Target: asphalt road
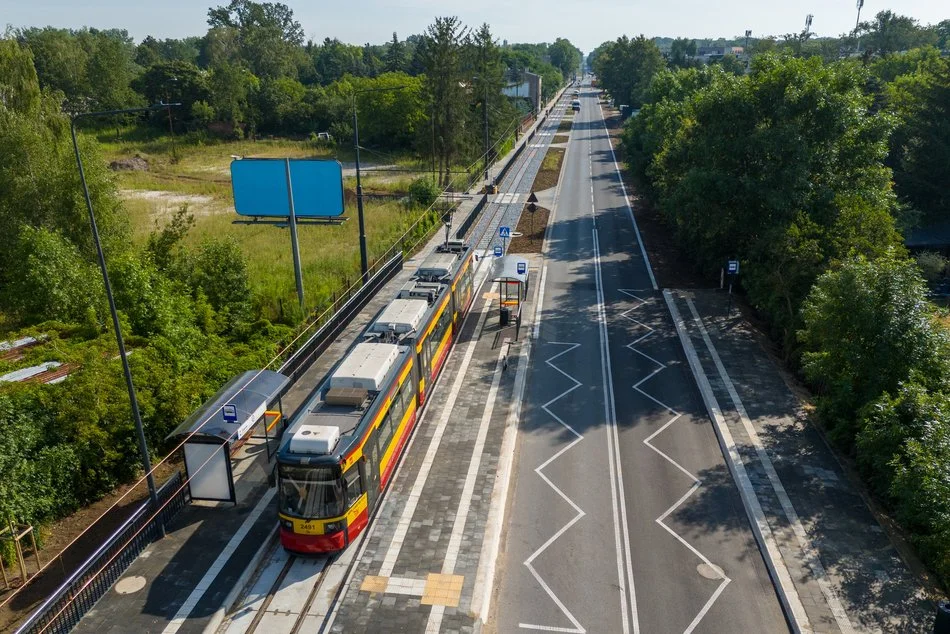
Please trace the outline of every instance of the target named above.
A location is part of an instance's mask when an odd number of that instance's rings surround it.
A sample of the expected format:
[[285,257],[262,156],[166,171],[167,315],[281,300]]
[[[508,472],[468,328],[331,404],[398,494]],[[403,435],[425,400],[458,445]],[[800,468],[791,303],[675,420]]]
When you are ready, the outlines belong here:
[[643,633],[688,632],[778,632],[789,631],[777,598],[675,334],[661,295],[655,290],[627,209],[594,90],[583,88],[582,109],[575,121],[546,255],[540,337],[532,354],[517,451],[517,463],[489,629],[500,632],[534,631]]

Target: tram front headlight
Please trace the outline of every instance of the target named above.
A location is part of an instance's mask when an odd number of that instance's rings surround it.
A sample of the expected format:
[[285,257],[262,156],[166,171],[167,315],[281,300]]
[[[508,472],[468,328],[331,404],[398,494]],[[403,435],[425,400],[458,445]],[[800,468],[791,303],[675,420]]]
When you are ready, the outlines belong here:
[[336,521],[325,524],[324,530],[325,534],[335,533],[346,529],[346,519]]
[[280,521],[281,526],[285,529],[293,532],[294,526],[292,521],[287,519],[281,518]]

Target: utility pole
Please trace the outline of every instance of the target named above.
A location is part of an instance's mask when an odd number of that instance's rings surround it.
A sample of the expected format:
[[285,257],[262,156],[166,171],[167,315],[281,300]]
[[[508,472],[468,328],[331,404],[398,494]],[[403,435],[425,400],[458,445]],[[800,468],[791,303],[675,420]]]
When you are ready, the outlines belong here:
[[857,0],[856,7],[857,5],[857,15],[855,28],[854,33],[856,40],[856,53],[860,53],[860,37],[859,33],[860,21],[860,15],[864,4],[864,0]]
[[363,202],[363,192],[361,184],[360,155],[358,116],[357,96],[366,93],[403,90],[407,86],[396,86],[372,89],[358,90],[353,93],[354,148],[355,152],[355,162],[357,186],[356,191],[358,214],[361,273],[361,283],[366,283],[368,272],[368,259]]
[[483,105],[484,138],[485,158],[485,180],[489,182],[489,168],[490,164],[489,149],[489,127],[488,104],[488,97],[489,91],[487,78],[483,78],[483,82],[485,85],[485,93]]
[[[75,114],[71,120],[71,135],[76,161],[88,214],[99,266],[101,271],[122,365],[127,388],[141,456],[151,503],[155,512],[160,509],[147,444],[133,380],[112,290],[90,195],[85,177],[83,164],[78,146],[76,131],[77,122],[83,118],[101,117],[122,114],[129,114],[155,111],[165,107],[178,106],[182,104],[159,104],[147,107]],[[160,523],[161,533],[164,537],[164,525]]]

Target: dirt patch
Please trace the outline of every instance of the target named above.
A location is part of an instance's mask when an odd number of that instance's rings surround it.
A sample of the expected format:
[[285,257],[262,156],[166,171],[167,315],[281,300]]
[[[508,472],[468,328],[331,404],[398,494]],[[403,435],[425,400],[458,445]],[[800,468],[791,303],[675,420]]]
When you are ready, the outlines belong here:
[[538,192],[546,190],[556,186],[558,182],[562,165],[566,151],[564,148],[549,148],[540,168],[533,183],[531,191]]
[[148,171],[149,165],[146,160],[138,156],[116,160],[111,162],[109,168],[114,171]]
[[566,143],[569,142],[569,135],[558,134],[554,136],[553,141],[554,144]]
[[[622,175],[641,236],[658,284],[661,288],[676,288],[681,289],[718,287],[719,280],[704,277],[692,260],[675,239],[673,229],[662,214],[644,197],[640,195],[637,185],[626,170],[622,169]],[[619,112],[603,106],[603,112],[611,140],[617,153],[618,162],[622,165],[623,157],[619,145],[619,136],[622,131]]]
[[[134,487],[125,484],[95,503],[79,510],[71,515],[41,529],[44,543],[40,550],[40,559],[46,570],[38,575],[30,578],[30,582],[11,599],[14,590],[0,589],[0,603],[10,602],[0,607],[0,633],[13,632],[16,624],[25,618],[100,546],[132,513],[147,497],[147,490],[144,483],[136,487],[126,498],[121,498]],[[158,487],[181,468],[181,460],[164,462],[155,469],[154,477]],[[37,569],[35,558],[31,550],[25,553],[28,575],[34,575]],[[11,580],[15,589],[22,585],[18,567],[14,567],[12,573],[16,578]]]
[[529,211],[526,205],[522,212],[516,231],[522,234],[513,238],[508,249],[508,253],[540,253],[543,245],[544,236],[550,215],[550,210],[539,206],[534,212]]

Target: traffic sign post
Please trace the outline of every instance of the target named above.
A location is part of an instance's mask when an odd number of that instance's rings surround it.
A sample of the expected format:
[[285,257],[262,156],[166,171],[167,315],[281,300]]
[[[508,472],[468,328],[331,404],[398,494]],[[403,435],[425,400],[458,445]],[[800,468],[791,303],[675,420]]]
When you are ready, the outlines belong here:
[[728,289],[729,298],[727,312],[731,314],[731,299],[733,283],[739,272],[740,265],[738,260],[729,260],[727,263],[727,270],[729,277],[729,291]]
[[529,235],[533,238],[534,232],[533,226],[534,218],[534,214],[537,210],[537,203],[539,202],[535,192],[532,192],[528,199],[528,203],[527,208],[530,214],[530,231]]
[[507,241],[511,236],[511,228],[508,226],[499,226],[499,234],[503,241],[503,246],[506,250],[507,245]]

